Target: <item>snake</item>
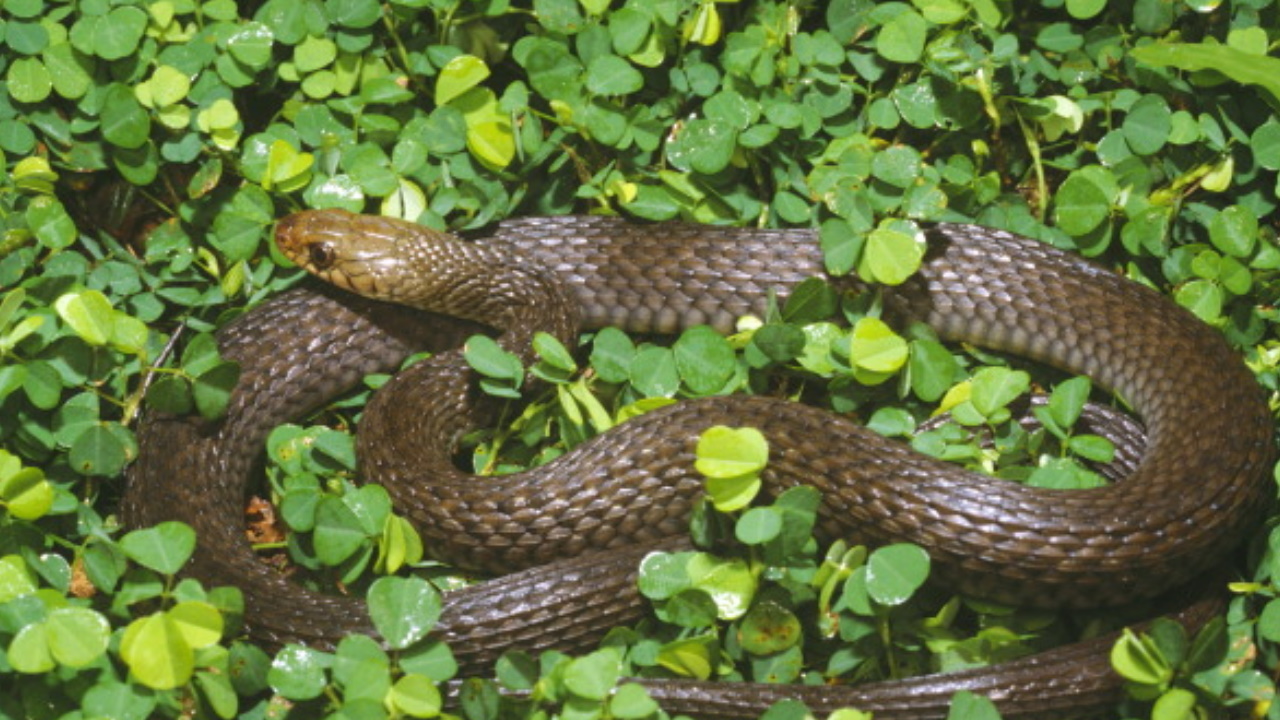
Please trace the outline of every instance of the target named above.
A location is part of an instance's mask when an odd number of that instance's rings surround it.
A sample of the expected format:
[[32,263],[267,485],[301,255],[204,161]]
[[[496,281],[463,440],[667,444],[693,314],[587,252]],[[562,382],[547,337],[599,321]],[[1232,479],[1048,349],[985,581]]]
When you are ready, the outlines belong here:
[[[247,634],[264,645],[333,646],[348,633],[376,634],[362,599],[306,589],[257,559],[243,532],[246,490],[261,471],[264,440],[272,428],[319,408],[374,373],[397,373],[374,395],[360,420],[357,445],[361,476],[383,484],[435,553],[461,568],[509,574],[449,594],[433,636],[450,644],[463,671],[484,672],[505,649],[588,650],[609,628],[636,622],[646,611],[635,587],[638,564],[650,551],[688,549],[688,517],[704,482],[694,468],[697,437],[714,424],[755,427],[768,439],[771,459],[761,475],[768,495],[805,483],[823,494],[815,533],[873,546],[909,541],[927,549],[937,584],[975,598],[1047,608],[1088,608],[1171,595],[1183,602],[1177,618],[1194,626],[1222,607],[1220,598],[1189,601],[1191,590],[1258,526],[1274,499],[1268,476],[1275,457],[1272,421],[1263,392],[1222,334],[1154,290],[1036,239],[970,224],[921,224],[922,267],[902,284],[878,289],[886,318],[927,324],[945,341],[977,345],[1088,376],[1132,408],[1143,424],[1146,442],[1121,480],[1088,490],[1056,491],[1003,481],[924,456],[841,416],[800,403],[762,396],[695,397],[640,415],[535,469],[478,480],[454,463],[458,440],[502,411],[498,401],[481,393],[459,347],[476,332],[488,332],[526,361],[535,330],[572,344],[581,330],[616,326],[633,333],[673,333],[701,323],[726,332],[744,314],[760,314],[810,276],[828,277],[816,229],[748,229],[679,222],[637,223],[604,215],[512,218],[466,241],[405,221],[338,210],[308,210],[277,222],[276,241],[283,253],[321,280],[287,290],[226,324],[217,334],[220,354],[241,367],[227,413],[219,422],[149,411],[138,428],[139,453],[129,472],[120,513],[130,528],[179,519],[197,530],[197,547],[184,572],[210,585],[233,585],[244,591]],[[779,699],[801,699],[815,711],[854,706],[885,718],[944,718],[951,695],[962,688],[989,696],[1006,717],[1038,718],[1104,712],[1122,696],[1122,681],[1106,661],[1111,635],[989,667],[864,685],[812,686],[645,679],[651,695],[669,712],[710,718],[754,716]],[[400,370],[406,357],[426,351],[429,358]]]

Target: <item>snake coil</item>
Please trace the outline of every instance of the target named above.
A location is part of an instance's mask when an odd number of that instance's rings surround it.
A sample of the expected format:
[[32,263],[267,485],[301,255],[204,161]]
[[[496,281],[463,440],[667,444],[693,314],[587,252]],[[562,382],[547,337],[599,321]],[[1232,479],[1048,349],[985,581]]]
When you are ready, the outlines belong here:
[[[824,268],[811,230],[753,231],[682,224],[636,225],[599,217],[533,218],[504,222],[480,245],[456,242],[415,226],[333,210],[290,215],[276,229],[283,250],[330,282],[386,300],[424,302],[429,314],[318,285],[298,288],[261,305],[219,332],[220,352],[242,366],[227,418],[212,427],[189,418],[152,416],[144,424],[122,511],[131,526],[181,519],[196,528],[200,542],[188,572],[208,583],[237,585],[245,591],[249,632],[263,642],[331,645],[350,632],[373,632],[361,601],[302,591],[256,560],[240,529],[244,497],[269,429],[315,408],[372,372],[392,371],[408,354],[426,349],[441,353],[402,372],[372,400],[359,432],[362,473],[389,488],[399,511],[418,523],[427,542],[461,566],[487,569],[531,568],[451,595],[437,631],[466,667],[482,668],[508,647],[582,649],[608,628],[640,616],[633,576],[640,557],[655,547],[680,548],[689,507],[702,482],[693,470],[693,443],[706,426],[725,423],[758,427],[770,441],[771,461],[764,480],[774,492],[804,481],[823,491],[820,532],[874,545],[909,540],[929,550],[936,579],[974,596],[1033,605],[1083,607],[1151,597],[1211,569],[1259,521],[1272,499],[1266,474],[1274,458],[1270,415],[1253,378],[1218,333],[1157,293],[1038,242],[977,226],[941,224],[927,228],[928,253],[918,276],[884,292],[886,308],[900,319],[926,321],[944,338],[1017,354],[1093,378],[1131,403],[1146,425],[1148,444],[1130,477],[1100,489],[1065,493],[1014,485],[942,464],[822,411],[766,398],[709,398],[684,402],[641,416],[537,470],[478,482],[453,467],[451,453],[458,436],[491,416],[454,348],[482,322],[497,326],[517,348],[535,327],[569,338],[578,326],[617,325],[634,332],[671,332],[699,322],[725,329],[741,314],[761,311],[771,289],[781,293]],[[1106,663],[1106,639],[980,670],[857,687],[824,688],[661,681],[647,683],[666,710],[709,717],[752,716],[777,699],[796,696],[817,710],[853,705],[885,717],[943,717],[952,692],[966,688],[992,697],[1007,717],[1048,717],[1107,708],[1121,687]],[[1200,622],[1212,606],[1200,603],[1183,616]]]

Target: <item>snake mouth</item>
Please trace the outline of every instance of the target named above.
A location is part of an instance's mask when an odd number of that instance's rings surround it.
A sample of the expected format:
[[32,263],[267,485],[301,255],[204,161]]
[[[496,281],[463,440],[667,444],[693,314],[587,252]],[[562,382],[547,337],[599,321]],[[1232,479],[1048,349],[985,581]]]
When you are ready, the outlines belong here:
[[304,265],[306,248],[310,239],[316,238],[315,229],[324,224],[315,222],[316,211],[306,211],[291,214],[277,221],[274,234],[277,247],[291,260],[300,265]]

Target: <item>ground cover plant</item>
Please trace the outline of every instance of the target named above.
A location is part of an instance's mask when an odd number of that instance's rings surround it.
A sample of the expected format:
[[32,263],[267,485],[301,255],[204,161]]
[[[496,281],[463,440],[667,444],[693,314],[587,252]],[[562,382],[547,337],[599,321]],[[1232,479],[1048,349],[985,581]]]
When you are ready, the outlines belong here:
[[[366,594],[388,646],[356,636],[329,653],[290,646],[272,655],[239,637],[239,596],[177,576],[195,538],[174,523],[125,534],[114,515],[142,412],[221,413],[237,369],[218,358],[211,332],[231,316],[300,280],[267,242],[273,220],[301,207],[347,207],[467,231],[510,215],[609,212],[640,219],[819,228],[830,270],[893,283],[918,265],[917,222],[946,219],[1007,228],[1079,253],[1164,292],[1225,334],[1280,410],[1277,207],[1280,196],[1280,60],[1273,58],[1280,13],[1270,0],[797,2],[682,0],[389,0],[154,0],[6,0],[0,14],[0,505],[0,714],[16,717],[330,717],[543,716],[646,718],[661,712],[636,685],[615,686],[621,676],[650,674],[817,683],[828,677],[876,679],[993,662],[1128,619],[1107,611],[1069,620],[954,598],[927,584],[928,557],[919,547],[819,547],[812,541],[813,491],[756,498],[752,479],[769,450],[749,429],[719,428],[703,439],[711,503],[695,522],[696,535],[738,540],[735,554],[651,559],[641,580],[660,621],[617,631],[602,649],[583,658],[507,656],[493,681],[469,681],[460,707],[444,710],[437,684],[456,674],[449,651],[400,619],[439,612],[436,588],[467,580],[435,565],[377,486],[357,487],[351,430],[368,390],[272,435],[267,483],[247,522],[267,560],[291,567],[301,582]],[[818,282],[728,339],[698,329],[665,343],[602,330],[572,349],[541,342],[538,392],[496,347],[476,341],[468,352],[489,393],[527,397],[508,424],[474,440],[474,466],[499,472],[541,461],[668,399],[744,389],[808,398],[931,453],[1023,481],[1073,488],[1097,481],[1086,463],[1109,456],[1107,442],[1073,426],[1091,387],[970,348],[944,347],[919,328],[891,328],[876,317],[869,298],[844,300]],[[1274,697],[1280,622],[1280,537],[1266,526],[1241,554],[1229,612],[1196,639],[1165,625],[1121,642],[1113,656],[1133,695],[1117,717],[1280,716]],[[1052,391],[1038,432],[1008,424],[1014,399],[1033,386]],[[990,717],[990,705],[962,696],[954,717]],[[498,689],[533,689],[533,701],[500,701]],[[958,422],[917,429],[940,406]],[[784,704],[771,717],[801,717],[804,709]]]

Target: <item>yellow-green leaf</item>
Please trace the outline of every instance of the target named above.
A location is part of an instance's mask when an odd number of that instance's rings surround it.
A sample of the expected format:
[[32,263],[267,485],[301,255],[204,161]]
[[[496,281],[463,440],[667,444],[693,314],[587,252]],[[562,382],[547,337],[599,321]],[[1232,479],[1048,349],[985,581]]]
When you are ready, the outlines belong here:
[[436,105],[444,105],[477,85],[490,76],[490,71],[483,59],[470,55],[460,55],[450,60],[441,71],[436,83],[435,100]]
[[194,652],[176,623],[163,611],[133,621],[127,628],[120,644],[120,654],[129,667],[133,675],[143,684],[153,689],[164,690],[178,687],[189,681],[194,669]]
[[850,359],[858,367],[878,373],[892,373],[900,369],[905,363],[908,357],[908,343],[881,320],[865,316],[857,322],[853,330],[850,343]]
[[10,665],[19,672],[32,674],[45,673],[54,669],[56,665],[49,647],[47,629],[43,622],[28,624],[17,632],[7,649],[7,658]]
[[39,468],[27,467],[3,479],[0,483],[0,500],[14,517],[26,520],[34,520],[43,516],[51,509],[53,501],[53,488]]
[[695,464],[698,472],[710,478],[733,478],[759,472],[768,461],[768,444],[762,433],[754,428],[732,428],[725,426],[714,426],[702,433],[697,444]]
[[115,314],[109,300],[100,292],[93,289],[64,294],[55,301],[55,307],[59,315],[81,339],[92,345],[105,345],[112,337]]
[[185,601],[177,604],[168,611],[168,615],[189,646],[195,650],[214,644],[221,638],[224,623],[221,613],[211,604],[199,601]]

